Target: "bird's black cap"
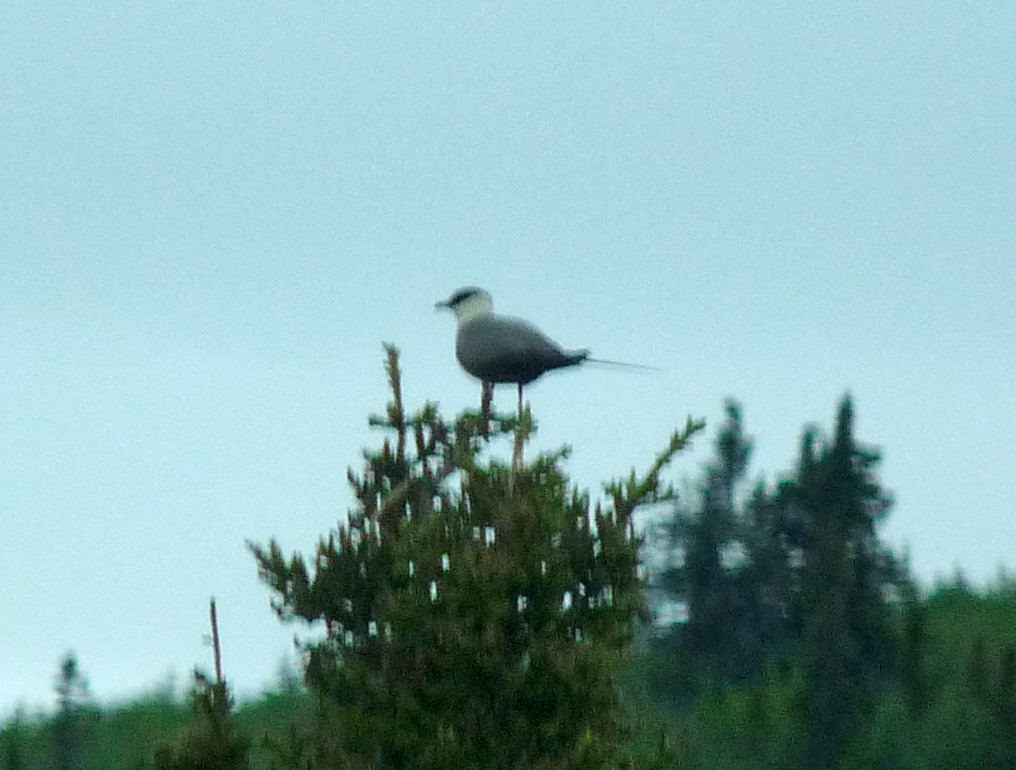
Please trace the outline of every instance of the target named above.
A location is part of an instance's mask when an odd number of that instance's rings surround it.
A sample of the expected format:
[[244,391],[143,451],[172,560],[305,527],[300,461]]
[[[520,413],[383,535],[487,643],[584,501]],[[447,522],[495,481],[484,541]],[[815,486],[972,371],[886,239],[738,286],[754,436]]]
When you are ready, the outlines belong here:
[[436,307],[444,307],[453,308],[461,302],[473,296],[484,293],[484,290],[474,286],[469,286],[456,290],[449,299],[436,303]]

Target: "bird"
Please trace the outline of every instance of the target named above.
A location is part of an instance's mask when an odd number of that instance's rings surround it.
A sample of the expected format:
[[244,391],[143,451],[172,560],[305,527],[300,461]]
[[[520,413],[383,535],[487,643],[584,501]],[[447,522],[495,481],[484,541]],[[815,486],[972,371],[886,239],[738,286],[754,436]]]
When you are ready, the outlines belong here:
[[493,313],[493,299],[487,291],[471,286],[457,290],[446,300],[436,303],[436,308],[448,308],[454,312],[457,320],[456,358],[464,370],[481,381],[492,383],[517,383],[520,387],[533,381],[548,371],[580,364],[589,358],[589,350],[566,351],[526,320]]
[[513,471],[521,469],[523,449],[523,387],[549,371],[571,367],[587,362],[646,369],[650,367],[592,358],[588,349],[566,350],[541,332],[536,326],[522,319],[493,313],[493,297],[485,290],[471,285],[457,290],[450,297],[435,304],[436,309],[452,309],[457,319],[456,357],[463,369],[483,383],[485,415],[491,386],[498,383],[513,383],[517,384],[519,429],[516,434],[512,465]]
[[586,362],[645,369],[653,368],[590,357],[588,349],[566,350],[542,333],[536,326],[522,319],[493,313],[493,297],[485,290],[471,285],[455,291],[448,299],[436,302],[435,309],[451,309],[457,318],[456,358],[465,371],[485,383],[516,383],[518,388],[519,413],[521,417],[523,387],[549,371],[576,366]]
[[516,432],[512,464],[513,473],[522,468],[523,440],[522,426],[523,408],[523,387],[550,370],[578,365],[589,357],[588,350],[565,351],[533,325],[521,319],[494,314],[491,293],[474,286],[458,289],[446,300],[437,302],[434,307],[452,309],[457,319],[456,357],[463,369],[483,383],[483,414],[487,414],[491,387],[497,383],[517,383],[519,428]]

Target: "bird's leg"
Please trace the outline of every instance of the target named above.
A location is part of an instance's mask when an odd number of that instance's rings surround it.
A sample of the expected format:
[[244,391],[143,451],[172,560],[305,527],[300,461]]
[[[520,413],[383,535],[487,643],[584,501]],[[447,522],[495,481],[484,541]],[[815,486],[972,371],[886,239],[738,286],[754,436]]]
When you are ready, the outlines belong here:
[[517,423],[513,456],[513,470],[521,470],[523,465],[523,386],[520,382],[518,385],[518,400]]
[[489,438],[490,423],[493,392],[494,387],[492,383],[483,381],[481,391],[481,431],[482,435],[485,439]]

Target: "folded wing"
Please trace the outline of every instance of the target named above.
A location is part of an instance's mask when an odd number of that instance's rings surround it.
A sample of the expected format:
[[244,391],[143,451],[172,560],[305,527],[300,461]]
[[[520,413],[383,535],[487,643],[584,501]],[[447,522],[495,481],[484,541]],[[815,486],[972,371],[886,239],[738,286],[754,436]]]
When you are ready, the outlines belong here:
[[512,382],[526,384],[549,370],[579,364],[589,356],[588,351],[564,351],[535,327],[524,320],[510,317],[488,314],[460,324],[457,336],[456,352],[459,362],[467,372],[484,381],[496,383]]

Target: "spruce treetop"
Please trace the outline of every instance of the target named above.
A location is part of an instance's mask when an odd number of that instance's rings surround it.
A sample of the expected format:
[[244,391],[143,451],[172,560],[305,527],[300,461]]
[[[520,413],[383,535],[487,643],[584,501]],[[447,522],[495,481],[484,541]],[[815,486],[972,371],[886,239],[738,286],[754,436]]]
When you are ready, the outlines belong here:
[[356,499],[343,524],[319,541],[314,557],[285,556],[277,543],[250,546],[280,618],[315,622],[324,637],[301,642],[307,683],[326,705],[334,729],[318,731],[323,753],[380,767],[445,768],[614,767],[623,730],[617,694],[618,659],[627,648],[644,607],[632,515],[638,505],[673,494],[660,480],[663,469],[703,426],[693,419],[673,435],[648,472],[605,485],[610,504],[593,503],[588,494],[572,488],[561,466],[567,450],[539,454],[521,468],[508,466],[484,452],[494,439],[535,430],[529,411],[513,417],[467,411],[449,424],[431,402],[410,415],[403,404],[397,349],[387,345],[386,366],[391,397],[384,414],[369,420],[388,434],[377,450],[364,452],[363,470],[347,474]]

